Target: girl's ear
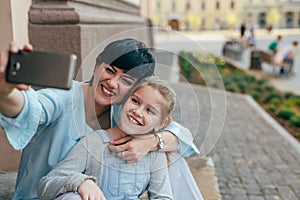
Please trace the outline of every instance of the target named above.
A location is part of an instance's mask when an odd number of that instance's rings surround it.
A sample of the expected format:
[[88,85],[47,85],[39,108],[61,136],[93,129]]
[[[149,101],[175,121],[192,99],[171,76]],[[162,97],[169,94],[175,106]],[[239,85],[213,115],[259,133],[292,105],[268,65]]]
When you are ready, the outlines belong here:
[[154,129],[155,132],[157,132],[165,127],[169,122],[170,121],[169,117],[167,117],[159,124],[161,125],[156,126]]

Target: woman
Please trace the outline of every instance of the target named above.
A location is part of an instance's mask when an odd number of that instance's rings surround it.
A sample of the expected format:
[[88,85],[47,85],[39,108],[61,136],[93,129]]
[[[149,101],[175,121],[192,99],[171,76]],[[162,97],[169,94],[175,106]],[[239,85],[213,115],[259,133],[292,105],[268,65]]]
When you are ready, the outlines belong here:
[[[6,82],[4,77],[8,51],[1,51],[0,72],[0,123],[3,127],[10,142],[15,149],[22,149],[22,155],[19,168],[14,199],[37,199],[37,188],[39,179],[50,171],[52,167],[64,158],[83,134],[90,133],[97,129],[107,129],[113,124],[111,117],[112,113],[111,104],[120,102],[128,92],[140,79],[153,74],[155,62],[151,54],[143,43],[133,39],[124,39],[110,43],[97,57],[93,78],[88,82],[81,82],[73,81],[71,89],[67,91],[49,88],[36,91],[23,84],[13,85]],[[143,138],[125,138],[112,142],[115,146],[110,147],[112,151],[116,151],[121,157],[129,163],[138,161],[151,150],[156,150],[164,146],[163,151],[175,151],[180,150],[183,154],[188,155],[198,150],[192,143],[192,135],[187,129],[183,129],[179,124],[172,122],[166,131],[161,132],[161,138],[150,135]],[[9,50],[17,54],[18,49],[12,44]],[[25,50],[32,50],[31,46],[25,46]],[[184,143],[180,138],[184,135]],[[186,140],[187,134],[191,137]]]

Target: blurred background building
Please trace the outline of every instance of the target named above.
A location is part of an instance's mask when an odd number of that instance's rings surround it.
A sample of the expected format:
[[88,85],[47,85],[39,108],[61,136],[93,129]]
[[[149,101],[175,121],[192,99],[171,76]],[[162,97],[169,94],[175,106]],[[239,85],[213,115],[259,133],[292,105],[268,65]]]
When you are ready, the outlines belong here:
[[152,20],[153,25],[164,28],[170,26],[176,30],[190,30],[194,31],[203,30],[211,30],[234,29],[239,27],[242,22],[244,22],[248,25],[252,25],[258,28],[300,28],[300,0],[267,0],[263,1],[259,0],[140,0],[141,12],[143,16]]

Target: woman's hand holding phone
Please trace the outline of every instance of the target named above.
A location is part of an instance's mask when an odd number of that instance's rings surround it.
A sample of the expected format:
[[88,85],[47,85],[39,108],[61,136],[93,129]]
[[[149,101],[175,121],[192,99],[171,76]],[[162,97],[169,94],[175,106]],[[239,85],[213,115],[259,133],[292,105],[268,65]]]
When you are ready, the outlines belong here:
[[[26,90],[30,88],[30,86],[29,85],[21,84],[13,84],[6,82],[6,64],[7,66],[9,52],[16,53],[20,50],[17,47],[14,43],[10,43],[9,49],[3,50],[0,51],[0,112],[4,115],[8,117],[16,117],[21,111],[23,107],[24,103],[24,98],[20,90]],[[28,51],[32,50],[32,46],[30,45],[25,45],[23,49]]]
[[[24,90],[29,89],[30,86],[25,84],[15,84],[7,83],[6,80],[5,76],[6,72],[6,67],[7,65],[9,52],[16,53],[18,53],[19,50],[16,44],[14,43],[10,43],[9,48],[10,49],[5,49],[1,50],[0,55],[0,94],[1,96],[10,94],[14,88],[16,88],[20,90]],[[31,51],[32,50],[32,46],[30,45],[25,45],[23,48],[23,50]]]

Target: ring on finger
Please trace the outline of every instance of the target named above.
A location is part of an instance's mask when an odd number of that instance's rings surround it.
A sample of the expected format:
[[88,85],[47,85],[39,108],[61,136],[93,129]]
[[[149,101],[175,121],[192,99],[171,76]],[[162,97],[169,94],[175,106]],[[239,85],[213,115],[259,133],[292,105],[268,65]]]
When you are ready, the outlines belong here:
[[126,157],[126,152],[124,151],[122,151],[121,154],[122,157]]

